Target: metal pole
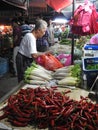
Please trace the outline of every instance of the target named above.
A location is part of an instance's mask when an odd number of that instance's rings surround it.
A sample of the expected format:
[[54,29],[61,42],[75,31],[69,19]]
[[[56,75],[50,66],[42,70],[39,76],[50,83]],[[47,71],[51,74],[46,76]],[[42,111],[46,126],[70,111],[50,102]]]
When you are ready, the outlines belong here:
[[[71,55],[72,55],[71,62],[72,66],[74,63],[74,34],[72,32],[72,42]],[[72,11],[72,16],[74,16],[75,5],[75,1],[77,0],[73,0]]]
[[29,14],[28,15],[29,11],[28,13],[29,5],[29,0],[26,0],[27,12],[27,17]]

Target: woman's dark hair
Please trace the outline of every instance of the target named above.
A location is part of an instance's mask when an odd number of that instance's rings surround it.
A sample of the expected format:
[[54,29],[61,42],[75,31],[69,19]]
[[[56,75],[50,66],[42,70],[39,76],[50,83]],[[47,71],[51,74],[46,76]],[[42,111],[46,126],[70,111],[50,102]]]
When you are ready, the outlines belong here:
[[14,18],[10,21],[13,23],[13,22],[18,24],[21,25],[25,24],[25,22],[24,18],[20,17],[18,18]]
[[17,18],[13,18],[11,21],[12,23],[16,22],[14,23],[18,23],[18,19]]

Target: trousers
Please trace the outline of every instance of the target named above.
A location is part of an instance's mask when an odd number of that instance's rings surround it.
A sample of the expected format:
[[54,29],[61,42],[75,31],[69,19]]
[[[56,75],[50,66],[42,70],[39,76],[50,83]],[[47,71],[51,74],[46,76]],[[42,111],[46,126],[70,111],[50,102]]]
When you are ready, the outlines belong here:
[[33,62],[33,58],[29,58],[25,56],[18,52],[17,57],[16,55],[16,60],[17,72],[18,82],[22,81],[23,79],[24,81],[24,76],[25,70],[28,68],[26,67],[30,67],[32,62]]

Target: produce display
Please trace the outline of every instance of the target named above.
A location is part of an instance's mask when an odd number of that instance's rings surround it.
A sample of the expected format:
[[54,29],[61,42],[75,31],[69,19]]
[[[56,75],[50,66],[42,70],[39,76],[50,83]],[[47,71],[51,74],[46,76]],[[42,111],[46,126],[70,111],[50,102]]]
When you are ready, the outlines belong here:
[[69,76],[70,77],[66,77],[59,81],[58,80],[58,85],[63,85],[76,86],[77,84],[78,78]]
[[[88,130],[90,127],[95,129],[96,130],[98,126],[97,125],[97,115],[93,112],[97,112],[97,106],[90,102],[88,102],[88,99],[81,96],[81,100],[80,101],[76,101],[72,99],[71,100],[67,94],[68,93],[72,91],[68,90],[70,91],[65,91],[59,92],[58,90],[58,86],[64,86],[62,87],[71,86],[79,86],[79,85],[81,81],[81,68],[79,64],[78,64],[62,67],[53,71],[48,70],[41,66],[33,62],[31,66],[26,69],[24,76],[24,80],[26,84],[30,84],[31,86],[24,89],[20,89],[17,93],[12,95],[7,99],[6,104],[0,111],[3,115],[0,115],[0,120],[2,120],[6,118],[6,121],[10,123],[13,126],[19,127],[23,127],[27,126],[27,127],[31,126],[35,128],[42,129],[46,129],[48,128],[52,130],[59,130],[63,129],[68,130],[84,129],[85,128]],[[56,86],[52,86],[50,87],[46,85],[52,81],[53,80],[55,80]],[[92,111],[92,119],[94,120],[90,121],[86,116],[88,115],[88,118],[90,115]],[[35,88],[33,88],[32,84],[33,85],[39,85]]]
[[52,80],[54,80],[52,79],[56,80],[56,83],[61,86],[67,86],[65,85],[72,86],[79,86],[81,82],[81,68],[79,64],[73,65],[68,66],[57,69],[54,71],[50,71],[46,69],[41,66],[34,63],[32,63],[32,65],[28,68],[27,69],[25,72],[25,83],[32,84],[44,85],[48,83]]
[[[82,74],[81,65],[78,63],[81,61],[77,61],[78,64],[71,65],[69,64],[61,67],[61,68],[50,70],[45,68],[40,65],[33,62],[30,67],[27,68],[24,75],[24,81],[27,85],[29,87],[25,88],[21,88],[17,93],[13,94],[7,99],[6,103],[0,110],[0,120],[5,120],[10,123],[10,125],[17,127],[29,127],[29,126],[35,129],[41,129],[58,130],[98,130],[98,104],[96,104],[90,101],[88,97],[86,97],[80,96],[80,100],[76,100],[72,99],[67,95],[72,92],[69,88],[79,87],[81,84],[81,72]],[[53,52],[55,57],[56,57],[60,54],[67,54],[71,56],[71,46],[72,40],[69,38],[67,38],[68,34],[67,36],[68,31],[63,33],[61,39],[60,44],[56,44],[56,46],[51,46],[50,48]],[[81,60],[82,52],[82,48],[86,41],[87,41],[86,37],[80,37],[80,39],[75,39],[75,43],[76,47],[74,49],[74,61],[77,60]],[[88,70],[98,69],[98,65],[96,64],[92,65],[88,64],[86,68]],[[69,90],[60,91],[59,92],[58,87],[64,88],[68,88]],[[51,81],[55,82],[55,86],[48,86]],[[37,85],[34,88],[33,85]],[[51,59],[49,57],[50,61],[51,63]],[[48,65],[50,66],[50,62]]]
[[88,70],[98,70],[98,64],[88,64],[86,68]]
[[27,68],[26,72],[25,70],[24,80],[25,78],[25,83],[34,84],[35,84],[42,85],[40,84],[44,85],[52,79],[51,73],[53,72],[51,71],[49,71],[45,69],[45,68],[41,66],[36,64],[33,62],[31,66]]
[[44,87],[44,88],[39,87],[33,88],[20,89],[20,91],[16,94],[12,95],[8,98],[7,103],[1,110],[4,113],[0,116],[0,120],[7,118],[7,121],[11,123],[13,125],[19,127],[23,127],[32,125],[36,130],[36,128],[43,129],[48,128],[52,130],[97,130],[98,128],[98,104],[93,104],[86,96],[85,98],[81,96],[79,101],[74,100],[70,98],[67,95],[67,93],[71,92],[70,90],[61,92],[59,92],[55,86],[51,88]]
[[71,68],[74,66],[69,66],[61,68],[60,68],[56,70],[55,71],[52,75],[54,79],[60,80],[66,77],[69,77],[71,75],[70,71],[71,73]]
[[71,46],[70,45],[66,45],[62,44],[64,45],[58,43],[54,44],[54,46],[52,46],[48,49],[53,52],[54,55],[59,54],[65,53],[66,54],[71,54]]
[[81,68],[79,64],[74,64],[76,65],[72,65],[61,68],[56,70],[56,71],[53,75],[54,78],[57,79],[58,79],[58,85],[61,86],[67,86],[65,85],[70,86],[79,86],[81,82]]
[[67,38],[63,38],[62,40],[61,38],[60,44],[67,45],[71,45],[72,40]]

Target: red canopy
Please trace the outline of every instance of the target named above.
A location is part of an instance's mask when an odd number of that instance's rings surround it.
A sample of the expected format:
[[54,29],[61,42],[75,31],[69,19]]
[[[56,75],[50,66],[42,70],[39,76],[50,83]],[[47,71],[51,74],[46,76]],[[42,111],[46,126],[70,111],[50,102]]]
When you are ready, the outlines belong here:
[[64,8],[72,4],[73,0],[45,0],[47,4],[51,7],[56,11],[59,12]]

